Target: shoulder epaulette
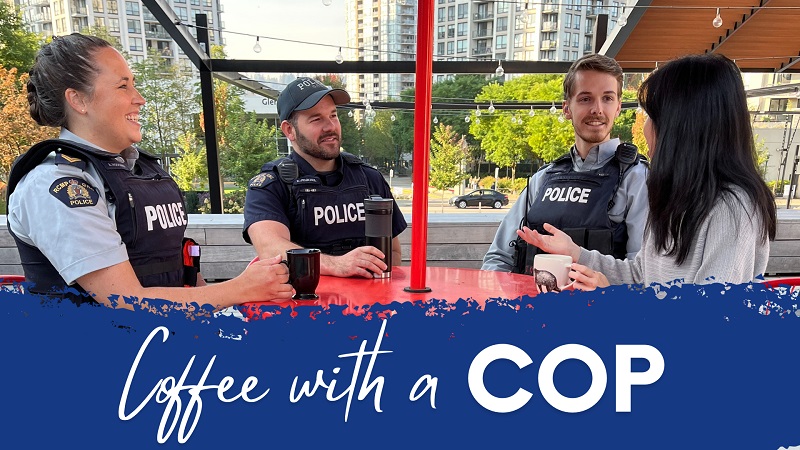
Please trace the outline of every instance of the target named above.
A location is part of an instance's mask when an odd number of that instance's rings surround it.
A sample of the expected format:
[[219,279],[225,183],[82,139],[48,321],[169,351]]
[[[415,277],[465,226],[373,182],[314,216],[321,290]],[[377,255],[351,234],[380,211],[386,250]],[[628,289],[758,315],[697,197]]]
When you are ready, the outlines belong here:
[[347,152],[341,152],[341,155],[344,161],[349,164],[360,164],[365,165],[366,163],[357,156],[349,153]]
[[75,167],[82,171],[86,169],[88,163],[82,157],[76,156],[72,156],[65,154],[60,148],[56,151],[56,155],[54,163],[57,165],[67,165]]

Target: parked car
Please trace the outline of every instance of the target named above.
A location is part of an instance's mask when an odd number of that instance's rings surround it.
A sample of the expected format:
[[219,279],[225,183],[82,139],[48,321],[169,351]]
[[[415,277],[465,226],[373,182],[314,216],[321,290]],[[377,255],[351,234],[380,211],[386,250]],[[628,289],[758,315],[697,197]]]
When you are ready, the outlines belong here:
[[463,209],[469,206],[478,206],[491,207],[498,209],[505,205],[508,205],[509,200],[507,195],[491,189],[480,189],[471,192],[465,195],[452,197],[449,201],[449,204]]

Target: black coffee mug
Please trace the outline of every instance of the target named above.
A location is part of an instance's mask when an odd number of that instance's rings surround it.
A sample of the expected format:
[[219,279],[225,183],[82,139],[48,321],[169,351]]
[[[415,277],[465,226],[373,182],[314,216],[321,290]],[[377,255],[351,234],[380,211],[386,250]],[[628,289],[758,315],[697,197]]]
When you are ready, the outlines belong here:
[[292,299],[304,300],[315,299],[319,298],[315,291],[319,283],[320,277],[320,258],[321,254],[320,249],[290,249],[286,251],[287,259],[283,262],[287,265],[289,272],[289,283],[292,285],[296,292]]

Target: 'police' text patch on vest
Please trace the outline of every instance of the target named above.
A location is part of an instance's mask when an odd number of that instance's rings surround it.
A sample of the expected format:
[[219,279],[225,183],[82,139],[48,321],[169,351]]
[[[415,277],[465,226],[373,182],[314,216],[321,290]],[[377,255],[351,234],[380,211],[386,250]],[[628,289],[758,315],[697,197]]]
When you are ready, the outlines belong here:
[[50,188],[50,193],[59,200],[70,208],[92,206],[97,204],[99,196],[95,189],[85,181],[77,178],[72,178],[66,177],[54,181]]
[[561,202],[582,203],[587,203],[592,189],[588,188],[572,187],[548,187],[545,191],[541,201]]
[[161,229],[166,229],[184,225],[188,223],[182,203],[175,203],[163,204],[154,206],[148,205],[144,207],[148,227],[148,231],[152,231],[154,227],[154,223],[158,223]]
[[337,223],[345,223],[361,221],[365,221],[364,203],[349,203],[340,205],[321,207],[317,206],[313,208],[315,226],[319,226],[320,220],[324,220],[326,224],[331,225]]

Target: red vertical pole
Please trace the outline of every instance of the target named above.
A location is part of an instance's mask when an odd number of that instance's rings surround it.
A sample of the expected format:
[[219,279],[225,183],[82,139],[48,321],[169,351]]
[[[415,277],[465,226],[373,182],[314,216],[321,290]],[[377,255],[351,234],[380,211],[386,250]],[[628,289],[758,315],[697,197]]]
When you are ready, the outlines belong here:
[[434,0],[418,0],[418,7],[415,108],[414,131],[414,145],[412,217],[411,274],[411,286],[405,289],[411,292],[429,292],[430,288],[425,287],[426,276],[428,205],[429,161],[431,123],[433,27]]

